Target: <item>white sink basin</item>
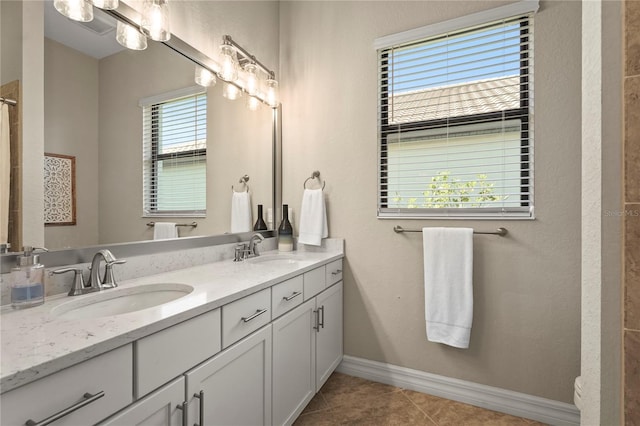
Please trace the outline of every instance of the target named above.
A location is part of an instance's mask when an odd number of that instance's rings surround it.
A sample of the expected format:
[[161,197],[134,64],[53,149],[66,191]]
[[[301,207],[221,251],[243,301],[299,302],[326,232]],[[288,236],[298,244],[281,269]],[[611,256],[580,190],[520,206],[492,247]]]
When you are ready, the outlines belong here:
[[77,299],[66,302],[53,308],[51,314],[66,319],[80,319],[95,318],[123,314],[137,311],[164,304],[185,296],[193,291],[193,287],[185,284],[165,283],[157,283],[159,284],[142,285],[134,287],[110,289],[84,296],[75,296]]
[[263,255],[248,259],[247,262],[253,263],[275,265],[281,265],[296,264],[300,261],[300,257],[296,255],[290,254],[271,254],[267,255]]

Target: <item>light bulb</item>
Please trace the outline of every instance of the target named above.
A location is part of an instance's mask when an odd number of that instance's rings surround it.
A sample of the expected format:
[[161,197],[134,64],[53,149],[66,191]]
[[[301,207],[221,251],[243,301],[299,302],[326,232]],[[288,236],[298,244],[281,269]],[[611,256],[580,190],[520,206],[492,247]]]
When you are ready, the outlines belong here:
[[259,85],[258,83],[257,66],[254,64],[247,64],[244,68],[247,74],[247,78],[245,88],[250,96],[254,96],[257,94]]
[[195,82],[199,85],[204,87],[208,87],[213,86],[218,82],[214,74],[209,70],[199,66],[195,66]]
[[279,102],[278,97],[278,83],[274,78],[269,78],[266,83],[267,89],[266,98],[266,102],[272,107],[277,107]]
[[254,111],[258,110],[261,104],[260,100],[255,97],[251,96],[250,95],[247,99],[247,108],[252,111]]
[[141,28],[145,35],[156,41],[167,41],[171,38],[170,26],[168,0],[144,0],[143,7]]
[[132,26],[121,21],[117,21],[116,39],[119,44],[129,49],[136,50],[143,50],[147,48],[147,38],[136,28]]
[[229,83],[225,83],[223,92],[223,96],[228,99],[231,100],[235,100],[242,96],[242,91],[235,86],[235,85]]
[[63,15],[73,20],[83,22],[88,22],[93,20],[93,6],[91,2],[87,0],[54,0],[54,8]]
[[99,8],[106,10],[113,10],[117,9],[119,4],[119,0],[92,0],[93,5]]
[[222,45],[221,48],[222,58],[222,62],[221,69],[219,74],[222,79],[226,81],[236,81],[238,78],[238,67],[236,59],[235,51],[232,46],[228,45]]

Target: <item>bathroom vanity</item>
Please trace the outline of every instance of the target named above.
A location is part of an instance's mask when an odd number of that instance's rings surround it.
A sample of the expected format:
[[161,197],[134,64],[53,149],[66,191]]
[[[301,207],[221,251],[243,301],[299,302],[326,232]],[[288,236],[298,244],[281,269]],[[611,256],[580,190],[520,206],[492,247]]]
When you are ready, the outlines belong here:
[[[83,296],[50,298],[43,306],[21,311],[2,311],[1,425],[45,424],[43,420],[59,415],[56,425],[100,424],[109,425],[163,424],[172,425],[291,424],[342,360],[342,301],[343,295],[342,272],[343,251],[296,252],[284,255],[274,252],[241,262],[227,260],[121,282],[119,288]],[[158,288],[163,292],[180,291],[184,293],[171,301],[131,312],[97,317],[87,315],[93,306],[114,304],[115,297],[104,299],[109,292],[125,297]]]

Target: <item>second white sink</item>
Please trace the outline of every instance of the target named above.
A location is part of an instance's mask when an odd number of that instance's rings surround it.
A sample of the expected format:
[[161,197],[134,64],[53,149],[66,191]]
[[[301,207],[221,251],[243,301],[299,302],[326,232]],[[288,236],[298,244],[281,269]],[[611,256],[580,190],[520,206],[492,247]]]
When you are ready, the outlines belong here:
[[154,284],[131,287],[104,290],[100,292],[84,296],[76,296],[77,299],[66,302],[53,308],[51,314],[66,319],[81,319],[94,318],[129,313],[156,306],[184,297],[193,291],[193,287],[185,284],[169,283]]

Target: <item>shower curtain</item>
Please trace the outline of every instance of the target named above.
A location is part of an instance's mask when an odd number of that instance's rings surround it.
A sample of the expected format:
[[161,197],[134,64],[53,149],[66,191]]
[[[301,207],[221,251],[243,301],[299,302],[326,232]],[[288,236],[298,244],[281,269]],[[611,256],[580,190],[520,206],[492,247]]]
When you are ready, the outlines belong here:
[[8,242],[8,229],[9,207],[10,179],[10,170],[11,166],[10,157],[10,127],[8,105],[4,103],[0,103],[0,244]]

